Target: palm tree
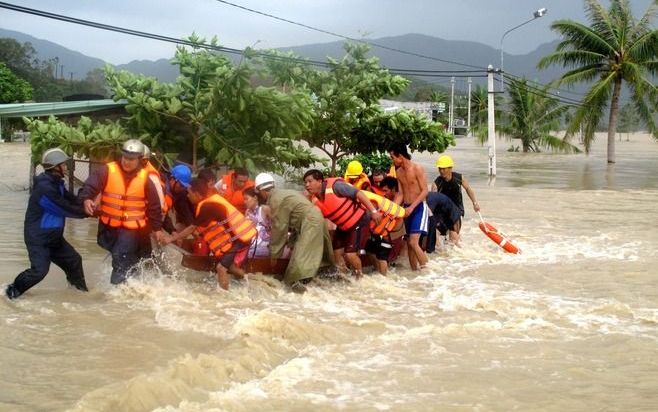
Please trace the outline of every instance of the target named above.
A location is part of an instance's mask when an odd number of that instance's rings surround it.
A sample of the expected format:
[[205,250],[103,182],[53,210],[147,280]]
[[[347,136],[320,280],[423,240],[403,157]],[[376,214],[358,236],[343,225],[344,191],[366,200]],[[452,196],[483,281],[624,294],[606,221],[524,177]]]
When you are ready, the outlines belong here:
[[580,152],[578,148],[567,141],[551,134],[551,132],[559,129],[561,120],[569,108],[560,104],[557,99],[548,96],[548,86],[543,89],[538,89],[528,86],[527,80],[510,79],[509,98],[507,113],[507,123],[498,127],[501,133],[511,139],[520,139],[523,152],[539,152],[543,148],[569,153]]
[[590,22],[589,26],[570,20],[557,20],[550,27],[562,36],[562,41],[558,45],[555,52],[543,58],[537,66],[541,69],[557,63],[571,70],[561,76],[557,83],[569,85],[581,82],[594,82],[582,101],[582,106],[575,112],[574,117],[567,129],[567,136],[572,136],[584,124],[584,142],[586,151],[589,152],[596,128],[607,106],[609,107],[607,158],[608,163],[615,163],[615,137],[618,119],[619,99],[623,81],[629,87],[633,104],[651,132],[658,138],[658,131],[652,117],[651,102],[655,104],[658,92],[650,77],[658,72],[658,31],[650,25],[655,15],[658,0],[653,1],[641,19],[637,20],[632,14],[629,0],[611,0],[610,8],[606,9],[596,0],[585,0],[585,10]]
[[[477,85],[471,92],[471,132],[481,144],[487,143],[488,135],[488,93],[487,88]],[[502,114],[501,105],[502,97],[498,94],[494,94],[494,114],[496,125],[496,130],[499,130],[500,120]]]
[[486,88],[480,85],[476,85],[475,89],[471,90],[471,125],[478,128],[484,126],[485,128],[487,123],[488,97],[488,93]]

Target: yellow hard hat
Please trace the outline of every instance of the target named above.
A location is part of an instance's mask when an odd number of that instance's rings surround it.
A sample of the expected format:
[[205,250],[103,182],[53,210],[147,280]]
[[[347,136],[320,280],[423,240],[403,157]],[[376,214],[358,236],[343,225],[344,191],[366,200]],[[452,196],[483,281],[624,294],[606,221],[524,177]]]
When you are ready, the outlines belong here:
[[439,168],[449,168],[454,166],[454,162],[452,158],[450,156],[446,155],[442,155],[437,159],[436,163],[436,167]]
[[352,160],[354,161],[349,162],[346,170],[345,177],[357,177],[363,172],[363,168],[362,164],[358,161],[356,160]]

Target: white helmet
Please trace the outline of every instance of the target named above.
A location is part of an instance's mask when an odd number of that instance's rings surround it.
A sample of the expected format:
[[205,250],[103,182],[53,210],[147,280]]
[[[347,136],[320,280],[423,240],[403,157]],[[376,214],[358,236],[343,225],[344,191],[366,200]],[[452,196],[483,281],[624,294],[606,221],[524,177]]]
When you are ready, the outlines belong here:
[[67,162],[70,158],[62,149],[58,148],[53,148],[48,150],[43,153],[41,163],[44,169],[47,170],[51,169],[63,163]]
[[259,173],[255,178],[254,184],[257,191],[270,189],[274,187],[274,180],[273,176],[267,173]]
[[136,139],[129,139],[123,143],[122,147],[122,151],[124,154],[137,156],[138,157],[143,157],[144,153],[144,144]]
[[148,146],[144,145],[143,159],[147,159],[147,160],[151,158],[151,151]]

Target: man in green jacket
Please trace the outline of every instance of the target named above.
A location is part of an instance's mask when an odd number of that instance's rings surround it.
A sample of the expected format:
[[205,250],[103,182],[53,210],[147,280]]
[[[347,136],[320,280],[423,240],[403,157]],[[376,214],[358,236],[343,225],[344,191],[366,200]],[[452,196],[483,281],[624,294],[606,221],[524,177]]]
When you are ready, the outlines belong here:
[[270,245],[270,255],[273,260],[280,257],[288,240],[288,233],[292,230],[295,241],[291,256],[283,280],[295,293],[303,293],[306,289],[303,283],[316,275],[320,267],[334,265],[332,242],[323,217],[320,211],[307,199],[300,193],[295,191],[282,189],[275,189],[273,177],[266,173],[260,173],[255,180],[255,188],[261,201],[266,202],[270,206],[272,215],[272,231]]

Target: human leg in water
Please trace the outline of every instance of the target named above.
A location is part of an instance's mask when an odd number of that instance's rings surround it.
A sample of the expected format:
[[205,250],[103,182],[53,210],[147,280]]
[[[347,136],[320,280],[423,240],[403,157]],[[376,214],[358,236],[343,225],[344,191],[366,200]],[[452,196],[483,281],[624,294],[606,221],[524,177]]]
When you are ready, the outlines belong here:
[[117,232],[117,238],[111,250],[113,271],[111,277],[111,284],[119,284],[125,282],[127,278],[129,270],[138,263],[139,259],[140,245],[140,240],[138,230],[131,230],[120,228]]
[[68,283],[79,290],[84,291],[88,291],[88,290],[85,280],[81,255],[63,238],[60,247],[51,251],[52,262],[61,268],[65,272]]

